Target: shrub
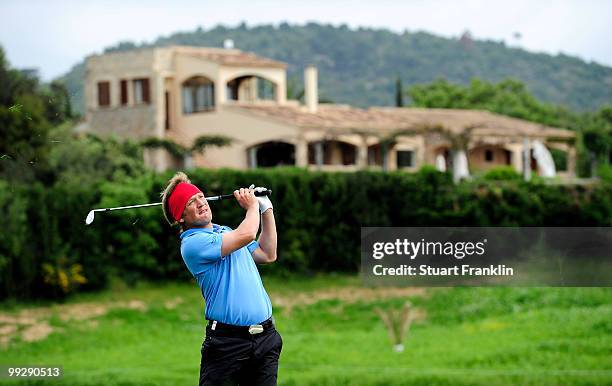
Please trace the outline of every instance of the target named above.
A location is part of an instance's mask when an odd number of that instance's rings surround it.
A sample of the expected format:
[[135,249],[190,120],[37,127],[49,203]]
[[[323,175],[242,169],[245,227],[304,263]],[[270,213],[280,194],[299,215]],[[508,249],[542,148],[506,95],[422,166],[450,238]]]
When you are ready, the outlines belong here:
[[[209,195],[231,193],[236,187],[254,184],[271,188],[278,233],[278,262],[260,268],[271,274],[310,273],[320,271],[357,272],[360,262],[360,227],[366,226],[612,226],[612,184],[604,182],[590,186],[525,183],[518,178],[502,181],[486,178],[454,185],[449,175],[426,168],[414,174],[369,172],[343,173],[308,172],[297,168],[244,170],[190,170],[189,177]],[[84,219],[89,209],[160,201],[160,194],[172,173],[160,174],[144,173],[139,176],[89,185],[71,179],[47,188],[39,184],[11,185],[0,181],[0,214],[5,219],[3,231],[0,235],[0,296],[25,298],[62,295],[63,290],[49,290],[43,267],[59,267],[65,271],[81,265],[76,284],[82,284],[77,290],[101,289],[113,275],[129,283],[141,280],[188,280],[190,276],[180,256],[178,230],[169,228],[158,207],[100,213],[92,225],[84,226]],[[245,213],[233,200],[211,203],[215,222],[236,228]],[[512,175],[496,171],[494,175]],[[74,291],[77,287],[68,285],[68,289]]]
[[523,177],[512,167],[510,166],[499,166],[489,169],[482,177],[482,179],[489,181],[515,180],[519,180]]
[[612,183],[612,164],[610,165],[600,165],[597,170],[597,176],[603,180],[608,183]]

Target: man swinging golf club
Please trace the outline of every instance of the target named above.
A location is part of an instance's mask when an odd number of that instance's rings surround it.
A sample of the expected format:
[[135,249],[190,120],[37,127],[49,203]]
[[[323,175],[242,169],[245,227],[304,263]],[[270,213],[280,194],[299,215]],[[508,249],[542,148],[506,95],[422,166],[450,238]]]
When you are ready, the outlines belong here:
[[[267,196],[257,197],[253,193],[265,188],[244,188],[234,191],[234,197],[242,208],[246,210],[245,218],[235,230],[212,223],[212,212],[202,191],[190,182],[184,173],[178,171],[169,182],[162,195],[162,205],[165,217],[172,224],[178,224],[181,229],[181,255],[187,267],[199,285],[206,304],[205,317],[208,321],[205,340],[202,345],[199,385],[277,385],[278,362],[282,347],[282,338],[275,328],[272,318],[272,306],[255,264],[273,263],[276,259],[277,236],[272,204]],[[262,228],[259,239],[255,240],[261,216]]]

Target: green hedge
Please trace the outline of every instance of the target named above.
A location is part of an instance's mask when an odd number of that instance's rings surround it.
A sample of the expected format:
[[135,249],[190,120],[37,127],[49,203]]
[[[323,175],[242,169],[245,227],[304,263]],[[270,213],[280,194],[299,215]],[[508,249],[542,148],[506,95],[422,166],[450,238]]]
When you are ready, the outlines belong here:
[[[253,183],[272,189],[279,239],[277,263],[260,268],[266,272],[279,274],[330,271],[357,272],[359,261],[360,226],[612,226],[612,185],[605,183],[587,186],[569,186],[517,181],[495,181],[483,180],[453,185],[449,175],[427,168],[415,174],[367,172],[347,173],[319,173],[289,168],[251,171],[219,170],[194,170],[189,173],[191,179],[208,194],[230,193],[237,187]],[[128,282],[140,280],[182,280],[190,278],[179,254],[178,230],[170,228],[164,221],[160,208],[145,208],[114,212],[98,213],[92,226],[84,226],[84,219],[90,209],[160,201],[159,196],[172,172],[158,175],[149,174],[119,183],[100,183],[94,186],[60,185],[45,187],[40,184],[17,186],[0,181],[0,212],[4,220],[0,241],[0,298],[30,298],[46,296],[60,297],[76,290],[103,288],[110,277],[117,276]],[[215,222],[236,227],[243,218],[244,212],[233,200],[211,203]],[[87,279],[86,283],[79,282],[79,272]]]

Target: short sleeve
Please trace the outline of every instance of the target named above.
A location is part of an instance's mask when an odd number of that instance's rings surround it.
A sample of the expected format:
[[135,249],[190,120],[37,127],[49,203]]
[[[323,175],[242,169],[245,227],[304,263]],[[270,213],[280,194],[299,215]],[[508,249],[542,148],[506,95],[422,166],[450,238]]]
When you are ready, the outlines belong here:
[[181,253],[188,268],[194,276],[206,270],[206,266],[217,261],[222,258],[221,254],[222,238],[221,234],[215,233],[208,233],[202,232],[191,235],[183,240],[181,248]]
[[259,248],[259,244],[257,240],[253,240],[252,242],[247,245],[247,248],[251,254],[258,248]]

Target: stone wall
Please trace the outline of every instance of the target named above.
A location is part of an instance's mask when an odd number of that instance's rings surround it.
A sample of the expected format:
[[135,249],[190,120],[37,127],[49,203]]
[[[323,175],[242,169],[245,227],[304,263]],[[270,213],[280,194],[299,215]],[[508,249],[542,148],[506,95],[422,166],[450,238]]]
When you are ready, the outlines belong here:
[[88,131],[103,135],[115,135],[121,138],[140,139],[155,136],[156,130],[155,113],[155,109],[153,105],[144,105],[132,107],[118,107],[94,110],[90,112],[90,118],[88,124]]

